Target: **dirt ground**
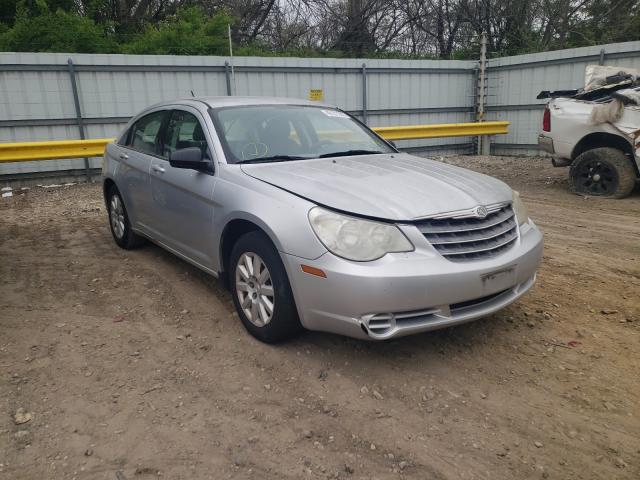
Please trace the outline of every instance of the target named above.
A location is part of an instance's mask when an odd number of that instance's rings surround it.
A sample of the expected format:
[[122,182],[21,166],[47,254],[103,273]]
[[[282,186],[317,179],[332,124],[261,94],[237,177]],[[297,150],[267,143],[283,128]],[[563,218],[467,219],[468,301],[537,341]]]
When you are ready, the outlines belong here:
[[568,193],[565,169],[553,169],[545,159],[457,157],[444,160],[500,177],[519,190],[545,236],[545,253],[536,288],[520,301],[494,316],[462,326],[384,343],[371,343],[311,332],[287,344],[267,347],[247,335],[234,312],[230,296],[215,280],[152,244],[136,251],[121,251],[111,239],[99,184],[37,189],[0,200],[0,479],[116,479],[172,479],[630,479],[640,479],[640,191],[625,200],[585,199]]

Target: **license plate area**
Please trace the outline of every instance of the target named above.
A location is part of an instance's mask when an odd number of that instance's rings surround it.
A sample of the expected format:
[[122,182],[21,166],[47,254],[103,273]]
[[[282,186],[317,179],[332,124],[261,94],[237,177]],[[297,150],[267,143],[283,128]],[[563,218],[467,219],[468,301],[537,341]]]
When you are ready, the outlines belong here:
[[511,265],[511,266],[485,273],[480,276],[482,284],[483,293],[489,295],[509,288],[515,286],[516,282],[516,265]]

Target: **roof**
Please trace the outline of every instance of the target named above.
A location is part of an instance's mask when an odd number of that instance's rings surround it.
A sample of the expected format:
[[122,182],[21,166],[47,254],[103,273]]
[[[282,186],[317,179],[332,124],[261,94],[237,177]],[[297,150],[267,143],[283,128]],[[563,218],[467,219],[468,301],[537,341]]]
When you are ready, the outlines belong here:
[[198,97],[190,98],[189,100],[201,101],[208,104],[212,108],[247,105],[271,105],[275,104],[294,105],[330,106],[321,102],[295,98],[258,96],[212,96],[210,97]]
[[202,103],[211,108],[229,107],[236,106],[263,105],[306,105],[319,107],[334,108],[336,107],[320,102],[301,99],[281,97],[255,96],[196,96],[159,102],[149,106],[135,115],[130,119],[129,124],[135,119],[155,109],[173,105],[189,105],[196,108],[202,108]]

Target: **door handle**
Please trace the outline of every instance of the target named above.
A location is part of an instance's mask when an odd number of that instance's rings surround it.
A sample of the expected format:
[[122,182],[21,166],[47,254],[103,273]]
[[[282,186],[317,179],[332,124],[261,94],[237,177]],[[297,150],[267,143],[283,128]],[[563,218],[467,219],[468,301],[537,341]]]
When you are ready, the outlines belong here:
[[165,173],[165,168],[162,167],[158,165],[152,165],[152,170],[158,173]]
[[126,160],[130,157],[125,153],[120,153],[119,156],[120,159],[122,160]]

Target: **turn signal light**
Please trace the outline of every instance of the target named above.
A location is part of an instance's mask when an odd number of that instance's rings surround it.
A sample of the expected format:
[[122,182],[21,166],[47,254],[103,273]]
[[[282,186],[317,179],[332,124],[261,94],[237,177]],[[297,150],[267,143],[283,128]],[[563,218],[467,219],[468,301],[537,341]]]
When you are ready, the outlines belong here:
[[302,264],[301,267],[302,271],[309,274],[320,277],[325,278],[326,278],[326,273],[322,270],[315,267],[310,266]]

